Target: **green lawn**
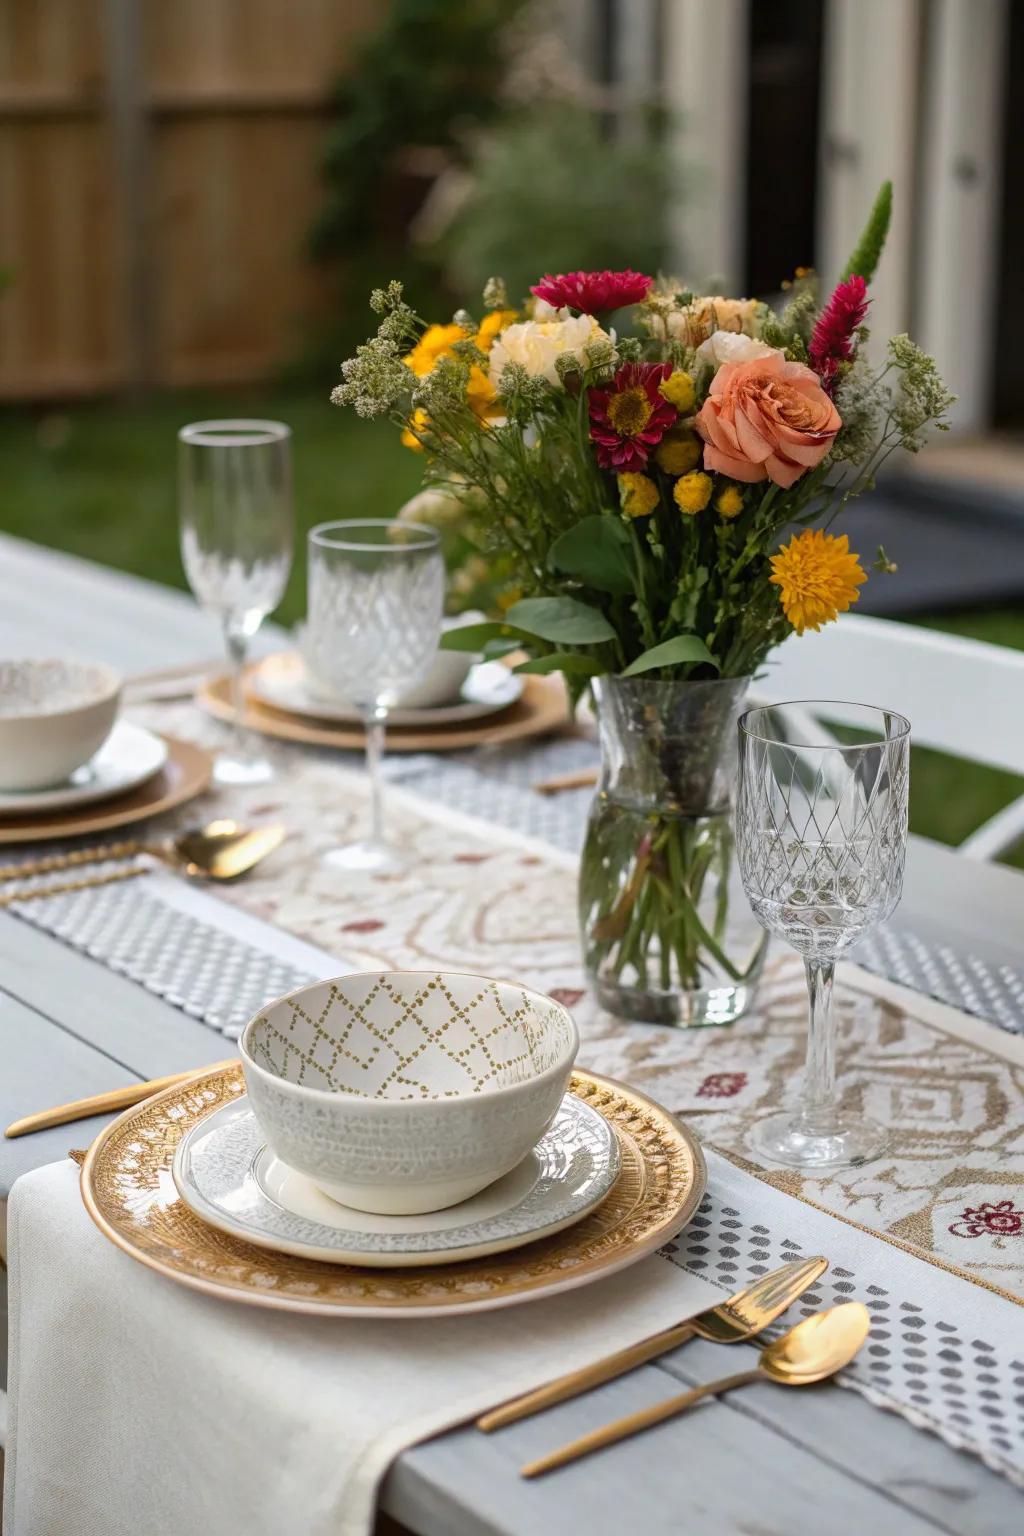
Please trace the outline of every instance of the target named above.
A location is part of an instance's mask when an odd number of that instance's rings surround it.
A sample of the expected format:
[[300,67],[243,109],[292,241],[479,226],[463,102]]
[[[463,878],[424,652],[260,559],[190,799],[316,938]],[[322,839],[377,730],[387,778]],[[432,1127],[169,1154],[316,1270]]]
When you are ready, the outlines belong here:
[[[103,403],[45,415],[11,408],[0,413],[0,525],[5,531],[174,585],[185,586],[178,553],[175,496],[175,434],[182,423],[210,416],[249,414],[282,418],[293,427],[297,521],[301,532],[328,518],[389,515],[418,488],[421,464],[416,455],[401,447],[389,424],[365,422],[330,406],[324,392],[282,390],[239,396],[175,394],[132,406]],[[1024,789],[1024,779],[960,763],[924,749],[914,749],[910,824],[919,832],[953,844]],[[1024,614],[1008,609],[938,616],[924,621],[938,628],[1024,649]],[[289,624],[304,612],[304,561],[299,560],[278,618]],[[1010,860],[1024,868],[1024,847]]]

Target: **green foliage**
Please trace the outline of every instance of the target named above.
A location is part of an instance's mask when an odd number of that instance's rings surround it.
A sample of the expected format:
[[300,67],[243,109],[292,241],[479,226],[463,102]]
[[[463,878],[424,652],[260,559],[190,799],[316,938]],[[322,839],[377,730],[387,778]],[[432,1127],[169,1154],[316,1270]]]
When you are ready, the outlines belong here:
[[882,185],[877,195],[868,220],[855,249],[842,272],[839,281],[844,281],[854,275],[860,275],[869,285],[874,275],[885,244],[891,220],[892,206],[892,183],[887,179]]
[[578,579],[598,591],[616,595],[624,595],[633,592],[634,578],[629,557],[630,541],[628,531],[618,518],[601,514],[586,517],[555,540],[549,552],[549,560],[552,567]]
[[669,205],[668,162],[655,143],[623,144],[607,138],[595,113],[564,104],[516,115],[494,129],[482,140],[472,165],[475,187],[441,242],[440,254],[458,291],[478,292],[493,273],[503,272],[511,299],[523,296],[544,272],[631,268],[656,273],[666,260],[665,208]]
[[510,607],[507,614],[508,623],[528,634],[549,642],[572,645],[597,644],[614,640],[616,633],[602,613],[577,599],[566,596],[524,598]]
[[598,660],[579,652],[555,652],[547,655],[535,657],[514,667],[516,673],[545,675],[559,671],[568,677],[590,678],[601,675],[606,669]]
[[499,108],[499,87],[504,71],[502,31],[520,9],[524,0],[392,0],[381,8],[382,25],[358,51],[350,69],[334,91],[333,105],[338,119],[323,156],[323,174],[328,190],[327,203],[311,235],[311,248],[318,258],[344,257],[367,242],[394,214],[380,200],[387,191],[387,176],[398,153],[412,146],[453,149],[465,128],[492,120]]
[[718,670],[718,663],[701,639],[694,635],[680,635],[666,641],[644,652],[623,670],[622,675],[627,677],[639,675],[656,669],[675,666],[684,663],[697,663],[709,665]]

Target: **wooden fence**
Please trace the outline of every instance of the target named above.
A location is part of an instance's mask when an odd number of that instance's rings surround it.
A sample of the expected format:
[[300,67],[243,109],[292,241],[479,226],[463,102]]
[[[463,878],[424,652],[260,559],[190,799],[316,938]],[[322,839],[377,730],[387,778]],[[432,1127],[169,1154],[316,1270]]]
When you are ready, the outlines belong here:
[[318,161],[325,134],[327,94],[361,34],[379,17],[386,0],[0,0],[0,273],[0,398],[60,397],[142,386],[238,382],[263,377],[293,351],[309,316],[324,297],[323,284],[304,256],[302,244],[319,202]]

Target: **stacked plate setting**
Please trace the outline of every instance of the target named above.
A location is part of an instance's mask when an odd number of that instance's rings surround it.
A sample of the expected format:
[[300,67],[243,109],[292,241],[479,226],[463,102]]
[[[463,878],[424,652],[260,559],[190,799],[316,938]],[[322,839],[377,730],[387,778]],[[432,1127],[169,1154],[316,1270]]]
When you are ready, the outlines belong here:
[[566,1091],[579,1040],[570,1014],[555,1001],[521,986],[457,973],[383,972],[349,976],[305,987],[265,1007],[247,1026],[240,1044],[247,1093],[191,1125],[176,1149],[172,1171],[180,1197],[202,1221],[248,1243],[305,1259],[377,1268],[441,1265],[503,1252],[563,1230],[592,1212],[610,1192],[621,1170],[615,1130],[595,1108]]

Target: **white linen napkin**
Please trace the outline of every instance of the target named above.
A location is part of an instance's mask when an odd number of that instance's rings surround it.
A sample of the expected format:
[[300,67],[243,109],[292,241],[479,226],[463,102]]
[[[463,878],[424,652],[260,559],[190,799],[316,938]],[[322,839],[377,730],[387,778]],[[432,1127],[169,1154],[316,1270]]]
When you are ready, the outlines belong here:
[[278,1536],[285,1530],[316,1536],[367,1536],[373,1525],[377,1484],[401,1450],[522,1391],[717,1303],[722,1290],[656,1255],[599,1283],[552,1298],[469,1316],[415,1320],[334,1320],[273,1313],[194,1293],[138,1265],[102,1237],[83,1207],[73,1163],[46,1166],[17,1180],[9,1204],[10,1306],[10,1416],[4,1508],[4,1536],[135,1536],[141,1531],[192,1530],[211,1536]]

